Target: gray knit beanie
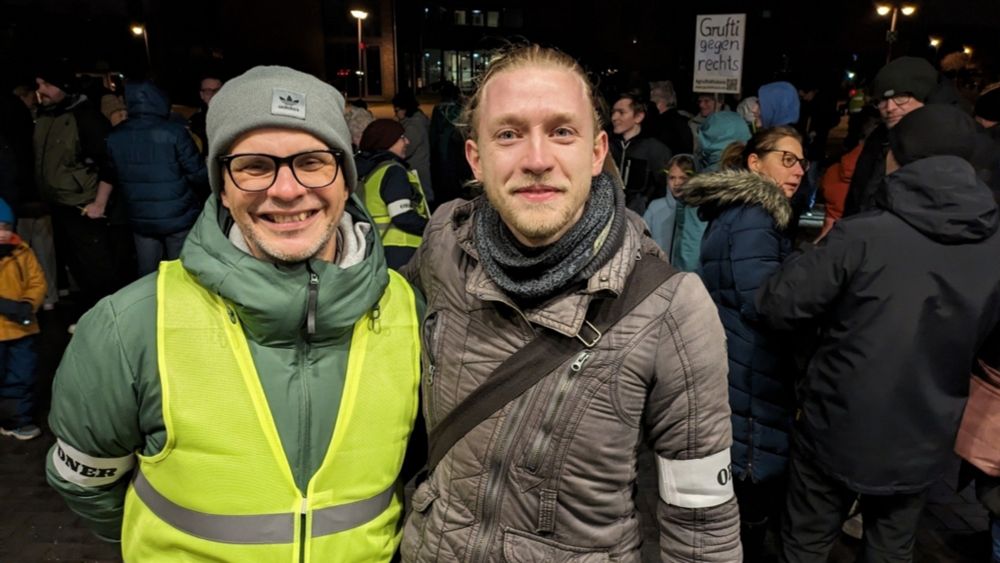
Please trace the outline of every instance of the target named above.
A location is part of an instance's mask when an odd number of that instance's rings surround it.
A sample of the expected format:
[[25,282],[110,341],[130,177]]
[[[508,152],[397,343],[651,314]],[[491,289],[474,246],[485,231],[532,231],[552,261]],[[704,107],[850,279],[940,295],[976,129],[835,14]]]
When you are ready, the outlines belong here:
[[343,172],[347,188],[353,192],[357,182],[356,166],[352,155],[351,137],[344,115],[344,98],[336,89],[311,75],[282,66],[258,66],[227,82],[212,99],[206,118],[206,125],[209,149],[207,162],[210,184],[215,193],[219,193],[224,185],[217,157],[227,154],[236,138],[249,131],[262,128],[284,128],[301,130],[310,133],[326,143],[328,147],[344,151]]

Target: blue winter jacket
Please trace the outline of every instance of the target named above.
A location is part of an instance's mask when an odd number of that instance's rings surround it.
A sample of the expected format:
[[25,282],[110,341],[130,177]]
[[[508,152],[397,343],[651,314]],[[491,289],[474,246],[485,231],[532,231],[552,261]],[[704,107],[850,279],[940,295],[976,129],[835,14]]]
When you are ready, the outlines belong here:
[[112,130],[106,143],[116,179],[115,188],[125,200],[130,224],[134,232],[148,236],[158,236],[185,231],[192,226],[200,211],[201,203],[192,188],[196,183],[207,184],[207,174],[204,162],[186,128],[181,124],[169,120],[170,105],[165,94],[150,82],[128,83],[125,95],[129,118]]
[[758,89],[758,96],[762,127],[766,128],[784,125],[793,125],[799,121],[800,111],[800,101],[797,90],[790,82],[781,81],[765,84]]
[[701,246],[701,275],[706,287],[716,304],[727,336],[730,401],[733,431],[732,466],[736,478],[762,481],[781,475],[785,470],[789,454],[789,441],[794,411],[794,399],[791,345],[787,338],[781,338],[760,324],[754,304],[754,294],[778,268],[791,249],[791,242],[783,233],[791,215],[790,204],[777,186],[759,175],[745,171],[731,171],[696,176],[682,188],[682,196],[688,201],[699,206],[699,213],[709,222]]

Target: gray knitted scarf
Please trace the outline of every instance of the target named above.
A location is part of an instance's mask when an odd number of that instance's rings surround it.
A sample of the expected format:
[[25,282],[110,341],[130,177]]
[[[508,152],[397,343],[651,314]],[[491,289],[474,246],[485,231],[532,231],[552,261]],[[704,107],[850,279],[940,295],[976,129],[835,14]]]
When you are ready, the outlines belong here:
[[590,195],[581,218],[560,240],[544,248],[528,248],[519,243],[491,205],[479,205],[475,218],[475,244],[483,267],[487,275],[505,292],[516,299],[535,301],[552,296],[571,283],[589,278],[615,254],[624,239],[625,217],[624,194],[611,180],[605,172],[593,180]]

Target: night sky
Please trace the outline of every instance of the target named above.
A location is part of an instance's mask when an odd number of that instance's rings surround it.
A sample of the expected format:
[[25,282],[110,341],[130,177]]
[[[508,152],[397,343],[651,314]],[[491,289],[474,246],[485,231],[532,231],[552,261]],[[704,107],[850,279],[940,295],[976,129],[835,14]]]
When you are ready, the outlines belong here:
[[[420,35],[427,26],[421,20],[425,7],[500,9],[522,8],[525,23],[516,33],[529,40],[558,47],[581,59],[591,71],[616,71],[605,78],[616,86],[663,78],[673,79],[681,92],[690,87],[695,15],[706,13],[746,13],[748,21],[744,84],[751,88],[776,77],[795,76],[826,84],[839,84],[848,69],[869,77],[885,62],[888,19],[876,16],[873,2],[861,0],[812,2],[783,0],[670,2],[653,0],[592,1],[574,0],[480,2],[395,0],[399,54],[417,51],[428,42]],[[131,36],[128,23],[144,20],[148,25],[154,75],[180,103],[191,103],[196,89],[191,85],[203,68],[217,68],[232,74],[256,63],[284,63],[322,75],[338,61],[324,61],[324,21],[343,17],[350,26],[348,10],[376,0],[354,2],[313,0],[308,2],[249,0],[0,0],[0,61],[7,81],[30,75],[33,61],[69,55],[79,68],[120,70],[131,76],[146,74],[146,54],[141,38]],[[928,42],[930,34],[944,38],[943,51],[972,45],[980,83],[997,80],[1000,27],[1000,0],[939,0],[918,2],[916,15],[899,20],[895,53],[938,58]],[[499,43],[504,37],[495,30],[484,30],[473,47]],[[289,13],[307,14],[305,26],[290,19]]]

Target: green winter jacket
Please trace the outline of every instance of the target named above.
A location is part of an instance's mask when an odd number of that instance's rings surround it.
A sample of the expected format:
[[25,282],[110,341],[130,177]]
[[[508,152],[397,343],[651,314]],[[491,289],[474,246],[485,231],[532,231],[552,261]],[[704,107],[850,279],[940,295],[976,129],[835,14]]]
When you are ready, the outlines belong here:
[[84,96],[68,98],[56,106],[40,108],[34,132],[35,168],[35,177],[39,193],[45,201],[68,206],[82,206],[94,201],[100,180],[109,181],[106,175],[107,164],[106,139],[111,126]]
[[[365,251],[362,262],[345,268],[318,259],[285,267],[261,261],[234,246],[218,226],[216,198],[211,198],[189,235],[180,258],[185,268],[204,286],[232,302],[240,319],[295,481],[303,492],[326,453],[337,417],[354,323],[376,303],[389,282],[381,244],[374,228],[362,235],[352,228]],[[148,456],[160,452],[166,439],[156,352],[156,273],[145,277],[100,302],[80,320],[56,374],[49,424],[57,439],[93,458],[117,458],[138,452]],[[62,462],[54,445],[45,465],[48,481],[66,500],[72,510],[86,520],[101,538],[119,539],[128,473],[109,485],[85,488],[65,480],[55,466]],[[307,340],[305,327],[310,269],[319,276],[315,334]],[[345,211],[355,222],[372,223],[354,196]],[[423,306],[418,298],[418,316]]]

